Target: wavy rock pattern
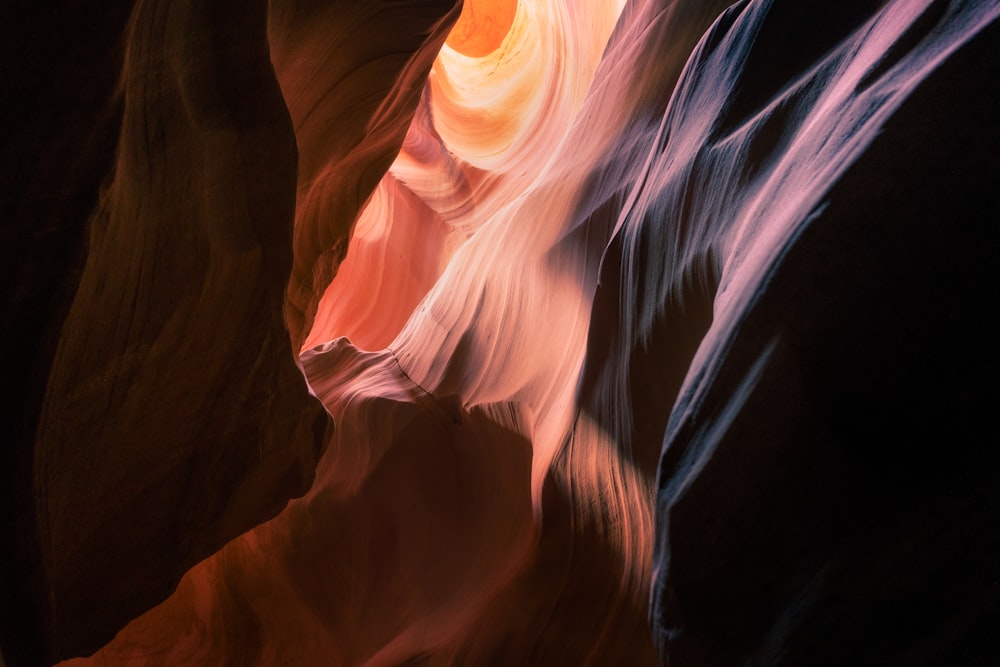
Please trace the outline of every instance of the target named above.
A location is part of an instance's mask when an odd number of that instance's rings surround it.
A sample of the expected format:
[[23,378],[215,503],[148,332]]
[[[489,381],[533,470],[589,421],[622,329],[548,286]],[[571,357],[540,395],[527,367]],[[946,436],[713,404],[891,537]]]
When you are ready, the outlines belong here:
[[[680,388],[664,437],[657,493],[657,542],[652,610],[660,652],[670,664],[993,664],[1000,656],[991,629],[1000,618],[1000,468],[997,448],[987,443],[993,419],[966,360],[995,368],[996,300],[989,297],[996,230],[997,121],[996,77],[1000,6],[995,3],[929,2],[848,3],[825,15],[778,1],[739,3],[728,10],[698,48],[665,116],[663,135],[633,206],[620,225],[622,295],[640,306],[622,328],[637,340],[664,341],[691,303],[714,293],[711,315]],[[611,349],[612,367],[636,363],[627,345]],[[649,345],[641,363],[674,355],[663,346]],[[726,96],[718,81],[745,82]],[[790,44],[794,58],[772,47]]]
[[[330,3],[272,0],[266,18],[273,74],[263,53],[264,13],[240,16],[257,41],[221,40],[214,21],[227,8],[151,1],[137,5],[130,23],[118,167],[95,217],[77,295],[62,328],[34,450],[44,570],[59,613],[104,603],[104,618],[53,617],[69,640],[49,652],[69,656],[163,595],[109,584],[121,597],[94,595],[115,569],[164,589],[187,570],[169,599],[136,618],[96,654],[64,665],[465,665],[992,664],[1000,658],[991,633],[1000,617],[1000,460],[988,441],[991,393],[974,390],[977,375],[996,369],[996,308],[990,270],[996,232],[998,2],[863,0],[817,6],[783,0],[475,1],[452,3]],[[320,451],[309,492],[189,570],[191,560],[267,517],[307,478]],[[128,529],[138,542],[93,579],[94,555]],[[140,407],[206,405],[210,390],[225,393],[188,422]],[[317,446],[305,382],[334,423]],[[154,425],[176,459],[129,445]],[[100,501],[90,524],[73,508],[81,497]],[[196,497],[219,478],[227,496]],[[101,448],[102,466],[72,439]],[[300,150],[295,174],[290,129]]]
[[169,595],[186,569],[281,508],[289,496],[302,494],[310,485],[326,418],[304,388],[289,345],[283,318],[284,290],[290,268],[296,161],[294,135],[265,49],[266,4],[243,6],[223,31],[220,19],[236,9],[231,3],[153,2],[136,3],[124,32],[120,130],[113,169],[90,220],[81,269],[67,272],[73,296],[60,328],[32,440],[14,443],[27,450],[31,525],[23,525],[15,542],[39,608],[35,627],[12,641],[11,660],[24,653],[29,664],[96,650],[131,618]]
[[398,152],[420,98],[426,76],[462,5],[454,0],[359,3],[306,0],[276,0],[270,3],[268,31],[276,74],[291,115],[300,152],[294,238],[294,264],[286,301],[286,317],[294,345],[299,346],[311,330],[317,305],[344,257],[352,228],[361,209]]
[[77,27],[88,18],[87,7],[72,7],[54,15],[40,3],[6,3],[0,7],[0,24],[20,27],[9,31],[0,47],[5,65],[0,81],[4,135],[0,143],[0,297],[3,308],[0,351],[3,377],[0,387],[5,416],[0,421],[0,531],[5,537],[0,553],[0,647],[7,658],[18,655],[31,656],[34,665],[46,659],[49,636],[37,530],[33,484],[35,431],[61,326],[70,305],[82,263],[87,220],[96,203],[99,185],[113,163],[121,109],[108,101],[113,98],[120,68],[117,41],[129,16],[127,3],[108,2],[100,18],[91,21],[86,39]]
[[[383,40],[380,51],[357,54],[354,47],[326,43],[319,61],[304,29],[327,14],[357,15],[352,7],[249,6],[218,2],[150,0],[111,12],[98,33],[123,42],[123,54],[79,47],[87,59],[64,66],[85,72],[121,69],[118,91],[107,85],[103,101],[81,97],[105,134],[118,133],[116,150],[68,131],[68,159],[83,162],[61,172],[39,161],[36,179],[51,170],[79,191],[43,211],[57,221],[56,248],[40,251],[20,268],[22,281],[40,273],[47,259],[62,272],[40,281],[55,286],[69,304],[41,318],[32,302],[16,292],[12,303],[46,334],[32,370],[45,376],[15,433],[10,496],[4,483],[4,522],[11,507],[14,552],[5,556],[3,651],[12,664],[44,664],[97,649],[129,620],[169,595],[185,570],[239,534],[277,513],[291,497],[309,489],[328,419],[303,380],[285,322],[286,290],[291,272],[297,176],[316,177],[302,168],[341,155],[312,134],[301,105],[321,105],[324,93],[333,94],[352,122],[366,105],[390,117],[400,138],[381,130],[364,145],[361,163],[396,153],[408,123],[406,99],[418,99],[422,80],[400,40]],[[294,95],[296,76],[310,77],[333,57],[349,66],[374,61],[378,73],[359,86],[348,81],[313,81],[312,93],[287,106],[269,57],[268,29],[277,50],[291,34],[297,45],[278,61],[286,95]],[[425,48],[427,67],[445,34],[453,4],[414,5],[394,17],[411,29],[437,25],[431,35],[414,35],[413,51]],[[41,244],[31,223],[32,189],[13,209],[24,216],[24,228],[13,228],[32,248]],[[80,173],[103,160],[112,171],[99,197]],[[97,200],[85,244],[75,214],[91,195]],[[370,5],[353,20],[355,29],[386,24],[380,9]],[[296,156],[296,138],[309,137],[312,150]],[[80,268],[58,266],[58,257],[79,257]]]
[[[283,288],[291,264],[290,237],[296,156],[291,128],[264,48],[265,6],[240,14],[247,42],[232,41],[218,31],[218,18],[232,7],[205,8],[189,3],[153,3],[135,7],[125,56],[124,111],[114,176],[91,220],[86,262],[57,347],[35,441],[35,480],[41,556],[50,598],[54,650],[64,655],[133,616],[176,586],[178,567],[196,562],[280,508],[287,496],[300,494],[309,486],[320,442],[313,430],[324,419],[309,400],[289,351],[283,319]],[[144,581],[148,592],[110,593],[117,578]],[[130,535],[130,548],[110,548],[123,533]],[[242,104],[249,95],[260,100],[255,107]],[[254,415],[248,420],[232,408]]]

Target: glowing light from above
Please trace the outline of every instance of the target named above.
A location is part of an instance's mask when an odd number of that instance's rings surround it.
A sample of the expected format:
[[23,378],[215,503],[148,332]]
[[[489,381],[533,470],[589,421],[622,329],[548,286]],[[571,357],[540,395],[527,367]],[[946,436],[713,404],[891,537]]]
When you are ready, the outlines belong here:
[[[551,155],[552,149],[563,137],[569,122],[581,103],[621,9],[621,0],[602,0],[590,3],[523,1],[506,3],[511,22],[502,35],[497,31],[490,39],[501,38],[492,50],[478,55],[453,37],[462,29],[458,25],[440,52],[429,79],[435,130],[451,152],[473,167],[497,173],[534,173]],[[480,13],[479,2],[472,2],[465,10]]]
[[512,26],[518,7],[518,0],[466,0],[461,14],[446,42],[451,48],[469,57],[482,57],[498,49]]

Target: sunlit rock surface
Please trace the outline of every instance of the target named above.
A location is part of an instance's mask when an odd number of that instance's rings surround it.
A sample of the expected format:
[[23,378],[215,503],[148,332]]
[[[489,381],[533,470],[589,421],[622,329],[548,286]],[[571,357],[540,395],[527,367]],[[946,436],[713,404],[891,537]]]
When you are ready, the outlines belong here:
[[316,0],[275,0],[270,3],[268,31],[275,71],[292,119],[300,152],[294,238],[294,265],[286,300],[286,316],[294,345],[299,346],[311,328],[317,304],[344,257],[350,233],[358,213],[396,155],[421,95],[427,73],[451,26],[457,20],[461,3],[456,0],[419,0],[411,2],[328,2]]
[[643,184],[611,247],[621,245],[621,267],[606,283],[619,302],[638,304],[634,317],[625,317],[621,345],[609,346],[611,366],[676,362],[667,335],[706,292],[715,298],[670,416],[658,473],[652,613],[659,648],[669,664],[880,665],[993,665],[1000,657],[995,632],[1000,614],[1000,455],[992,437],[994,391],[978,375],[997,368],[994,256],[997,245],[997,49],[1000,39],[997,3],[889,2],[873,13],[866,3],[839,3],[829,12],[780,1],[734,4],[699,47],[674,97]]
[[[37,580],[52,596],[38,641],[48,660],[90,652],[129,616],[136,617],[98,653],[65,665],[465,665],[994,664],[1000,607],[1000,461],[990,437],[993,393],[980,380],[996,368],[992,264],[996,241],[998,3],[897,0],[815,6],[787,1],[467,1],[462,9],[447,3],[328,3],[276,0],[264,11],[212,28],[227,8],[139,2],[129,23],[117,165],[90,224],[79,278],[59,336],[33,449],[12,459],[32,470],[41,541],[14,554],[44,556]],[[282,506],[315,473],[309,492],[189,570],[191,563]],[[175,443],[169,456],[135,438]],[[175,593],[152,607],[185,569]]]

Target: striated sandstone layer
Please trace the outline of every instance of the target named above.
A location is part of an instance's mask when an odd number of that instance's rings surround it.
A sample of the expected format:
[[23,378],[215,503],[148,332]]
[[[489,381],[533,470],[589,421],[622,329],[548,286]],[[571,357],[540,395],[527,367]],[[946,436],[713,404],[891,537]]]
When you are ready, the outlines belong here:
[[[400,136],[378,130],[353,164],[384,171],[377,163],[394,155],[421,87],[420,61],[429,64],[456,13],[453,3],[416,3],[391,17],[409,30],[430,26],[403,45],[390,28],[379,48],[307,34],[323,16],[353,17],[354,30],[386,30],[385,10],[371,5],[361,13],[347,4],[241,3],[190,0],[149,0],[113,7],[91,19],[73,8],[5,6],[4,15],[27,32],[13,41],[8,118],[14,134],[4,149],[9,186],[4,189],[7,314],[4,345],[12,373],[4,383],[13,409],[5,421],[3,521],[12,546],[3,550],[2,647],[9,665],[39,665],[97,650],[130,619],[167,597],[186,570],[234,537],[270,517],[310,486],[330,417],[308,392],[285,321],[287,288],[293,267],[293,235],[299,179],[339,154],[311,136],[309,152],[295,150],[310,97],[286,104],[298,76],[308,79],[332,60],[346,63],[348,71],[374,62],[377,75],[361,74],[362,86],[311,85],[312,96],[335,96],[348,141],[364,109],[390,116]],[[94,30],[83,38],[74,32],[89,24]],[[282,67],[282,91],[271,59]],[[294,34],[294,49],[281,40]],[[360,202],[362,183],[352,186]]]
[[47,297],[48,318],[26,307],[31,282],[13,303],[52,331],[21,371],[32,391],[4,501],[21,542],[11,557],[31,578],[10,588],[37,611],[1,644],[10,665],[842,665],[1000,663],[992,628],[1000,621],[1000,458],[990,436],[996,302],[990,265],[996,246],[998,2],[856,0],[815,6],[786,0],[470,0],[349,4],[275,0],[255,13],[193,0],[147,0],[136,5],[126,29],[121,122],[116,154],[107,140],[82,152],[95,168],[117,160],[82,244],[80,212],[97,187],[83,185],[79,170],[59,172],[77,198],[50,202],[50,216],[72,221],[59,252],[77,259],[49,282],[72,293]]

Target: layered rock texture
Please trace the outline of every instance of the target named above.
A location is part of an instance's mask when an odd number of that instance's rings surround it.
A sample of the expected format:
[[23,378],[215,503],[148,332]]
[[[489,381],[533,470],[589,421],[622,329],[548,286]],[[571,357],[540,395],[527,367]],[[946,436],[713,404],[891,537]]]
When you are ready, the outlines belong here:
[[1000,665],[1000,455],[993,436],[998,302],[996,296],[1000,3],[924,0],[805,3],[786,0],[495,0],[378,2],[139,0],[94,9],[61,2],[5,4],[3,187],[4,417],[0,496],[0,648],[6,665],[849,665]]

